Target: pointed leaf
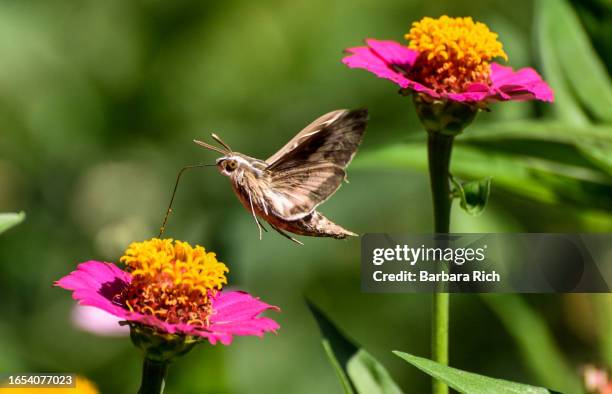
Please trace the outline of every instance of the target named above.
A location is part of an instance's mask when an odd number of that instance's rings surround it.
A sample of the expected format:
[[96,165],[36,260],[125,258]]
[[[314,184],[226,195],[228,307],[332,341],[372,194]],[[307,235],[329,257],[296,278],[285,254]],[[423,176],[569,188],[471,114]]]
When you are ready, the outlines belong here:
[[602,359],[606,362],[609,369],[612,369],[612,336],[608,334],[612,331],[612,297],[608,294],[592,294],[590,296],[596,312],[595,314],[600,346],[600,351]]
[[559,63],[570,86],[575,95],[579,98],[583,106],[597,119],[604,122],[612,122],[612,85],[608,73],[591,44],[590,40],[574,10],[567,0],[560,0],[556,1],[546,1],[547,6],[548,18],[555,20],[552,26],[555,49]]
[[541,0],[537,0],[535,10],[535,26],[537,35],[538,51],[546,80],[551,86],[554,92],[555,98],[555,102],[550,108],[556,115],[560,119],[570,124],[580,125],[589,123],[588,118],[578,103],[566,78],[561,66],[562,62],[571,60],[560,58],[556,50],[559,39],[557,26],[558,22],[555,18],[551,9],[556,7],[555,1]]
[[355,392],[347,374],[348,361],[357,354],[358,348],[344,337],[315,305],[307,301],[307,304],[318,325],[322,335],[322,343],[325,351],[332,364],[342,386],[344,394],[354,394]]
[[0,213],[0,233],[1,233],[22,222],[25,218],[25,212],[20,212],[18,213]]
[[595,140],[589,141],[585,140],[576,144],[585,157],[589,159],[603,170],[612,175],[612,142],[599,140]]
[[544,388],[488,377],[446,366],[425,358],[414,356],[410,354],[398,351],[394,351],[393,353],[427,374],[445,383],[449,386],[461,393],[474,394],[487,394],[491,393],[502,394],[552,394],[549,390]]
[[454,193],[460,200],[460,207],[469,214],[475,216],[482,214],[489,198],[491,187],[491,177],[484,178],[479,180],[471,181],[462,183],[457,179],[451,176],[451,180],[454,186]]
[[366,351],[345,337],[321,311],[311,302],[307,301],[308,306],[320,328],[323,339],[323,346],[340,380],[344,393],[351,394],[357,393],[390,394],[401,394],[402,392],[386,370],[379,362]]

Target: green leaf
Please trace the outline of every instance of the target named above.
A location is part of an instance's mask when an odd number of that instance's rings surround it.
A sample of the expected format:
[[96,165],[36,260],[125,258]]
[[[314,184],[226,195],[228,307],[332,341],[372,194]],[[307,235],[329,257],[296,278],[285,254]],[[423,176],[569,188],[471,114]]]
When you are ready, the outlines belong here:
[[585,158],[609,174],[612,174],[612,124],[578,126],[565,124],[555,121],[544,122],[540,121],[522,121],[518,122],[506,122],[472,127],[468,133],[464,133],[457,141],[461,143],[482,143],[501,142],[515,140],[521,140],[526,141],[531,140],[564,144],[576,147]]
[[533,310],[520,296],[513,294],[505,294],[503,295],[482,295],[482,298],[499,318],[517,344],[524,360],[539,382],[544,385],[557,388],[557,390],[570,393],[580,393],[584,391],[575,371],[568,363],[558,347],[544,319]]
[[546,122],[525,121],[521,122],[506,122],[471,128],[469,133],[462,135],[458,142],[471,144],[476,143],[501,143],[514,140],[526,141],[531,140],[546,142],[554,142],[575,147],[582,156],[608,174],[612,174],[612,125],[593,125],[581,126],[569,125],[557,122]]
[[592,45],[578,17],[567,0],[558,0],[556,1],[545,1],[546,5],[547,18],[553,21],[551,30],[554,37],[553,43],[556,54],[556,58],[574,94],[578,97],[585,108],[597,119],[604,122],[612,122],[612,85],[607,72]]
[[573,61],[570,59],[564,59],[560,57],[556,50],[558,41],[561,41],[558,35],[558,21],[555,19],[553,7],[555,9],[557,1],[537,0],[535,10],[535,27],[537,36],[538,50],[546,81],[550,84],[554,92],[555,98],[554,104],[550,106],[551,110],[555,112],[556,117],[568,123],[580,125],[589,123],[588,118],[578,103],[573,94],[572,89],[565,76],[561,64],[565,61]]
[[475,125],[457,138],[458,142],[490,141],[519,140],[532,140],[561,143],[569,145],[575,145],[586,139],[595,141],[599,141],[612,143],[612,125],[575,125],[564,123],[557,121],[506,121],[508,122],[488,123],[484,123]]
[[[479,145],[485,144],[503,144],[509,141],[540,141],[546,143],[555,143],[575,147],[581,155],[594,165],[600,168],[605,172],[612,175],[612,125],[606,124],[573,125],[556,121],[506,121],[508,122],[488,123],[475,125],[457,138],[457,144]],[[408,142],[412,143],[425,142],[425,133],[416,132],[409,135]]]
[[608,294],[592,294],[590,296],[594,306],[595,314],[595,320],[598,330],[598,334],[600,345],[600,351],[602,359],[605,361],[609,369],[612,369],[612,336],[608,333],[612,332],[612,295]]
[[[531,154],[516,152],[507,152],[488,147],[482,148],[458,144],[453,149],[451,172],[456,175],[467,179],[494,178],[496,187],[505,189],[517,194],[545,203],[571,203],[586,208],[608,210],[612,207],[612,177],[594,168],[568,162],[566,152],[560,151],[556,158],[544,156],[544,152],[537,150]],[[421,143],[398,144],[371,151],[364,152],[357,156],[352,167],[356,169],[412,169],[427,171],[427,153],[425,144]],[[553,143],[548,148],[553,149]]]
[[443,365],[428,359],[415,356],[395,350],[393,353],[427,374],[445,383],[449,386],[461,393],[474,394],[487,394],[491,393],[502,394],[549,394],[552,392],[544,388],[493,378],[461,370]]
[[358,348],[352,343],[344,338],[343,336],[323,314],[315,305],[307,301],[307,304],[316,321],[321,331],[323,347],[339,379],[345,394],[354,394],[354,390],[347,373],[348,361],[357,354]]
[[585,140],[578,143],[577,146],[579,148],[583,155],[601,168],[609,174],[612,174],[612,142],[599,140]]
[[307,301],[308,306],[316,321],[321,331],[323,346],[335,370],[345,394],[363,393],[371,394],[401,394],[402,392],[383,366],[365,350],[346,338],[320,310],[312,302]]
[[451,181],[454,186],[454,193],[460,200],[460,207],[469,214],[475,216],[482,214],[489,198],[491,187],[491,177],[484,178],[480,180],[470,181],[462,183],[451,175]]
[[0,213],[0,234],[6,231],[12,227],[22,222],[25,218],[25,212],[20,212],[18,213]]

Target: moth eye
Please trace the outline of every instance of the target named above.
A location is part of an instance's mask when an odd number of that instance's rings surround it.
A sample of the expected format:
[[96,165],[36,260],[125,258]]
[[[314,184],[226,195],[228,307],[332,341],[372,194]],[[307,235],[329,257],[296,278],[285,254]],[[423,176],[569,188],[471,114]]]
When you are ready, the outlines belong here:
[[227,162],[226,161],[225,170],[229,172],[233,171],[237,168],[237,164],[235,161],[231,160]]

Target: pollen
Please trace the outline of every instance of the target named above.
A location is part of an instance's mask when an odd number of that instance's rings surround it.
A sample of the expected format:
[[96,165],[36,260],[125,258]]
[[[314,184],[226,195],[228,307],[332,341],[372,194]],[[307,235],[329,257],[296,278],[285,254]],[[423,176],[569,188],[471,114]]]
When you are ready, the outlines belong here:
[[130,244],[120,261],[126,265],[126,271],[132,275],[132,280],[121,296],[121,302],[132,311],[157,317],[163,321],[175,324],[180,323],[206,326],[211,312],[211,298],[227,283],[226,274],[229,270],[222,262],[217,261],[215,254],[199,246],[192,247],[188,243],[176,240],[154,238],[150,240]]
[[476,22],[470,17],[460,17],[454,18],[444,15],[437,19],[426,17],[412,24],[410,31],[404,36],[409,42],[409,48],[418,51],[420,55],[413,69],[415,79],[438,92],[463,92],[471,83],[480,83],[489,84],[490,61],[497,57],[507,60],[507,56],[496,33],[490,31],[484,23]]

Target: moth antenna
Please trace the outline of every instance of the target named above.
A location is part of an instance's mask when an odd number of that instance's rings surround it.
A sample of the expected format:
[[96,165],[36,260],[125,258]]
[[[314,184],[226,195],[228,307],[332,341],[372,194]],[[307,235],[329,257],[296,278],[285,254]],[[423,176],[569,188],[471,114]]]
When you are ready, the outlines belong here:
[[229,149],[228,151],[225,151],[219,148],[201,141],[197,140],[194,139],[193,142],[207,149],[215,151],[223,155],[227,155],[229,153]]
[[165,230],[167,221],[172,211],[172,207],[173,203],[177,190],[180,179],[185,170],[196,168],[207,167],[212,166],[216,166],[216,164],[198,164],[186,166],[180,169],[178,173],[168,208],[164,217],[160,230],[158,238],[161,238]]
[[211,134],[211,135],[213,139],[214,139],[224,147],[229,151],[227,152],[233,152],[233,151],[229,146],[229,145],[224,142],[219,136],[214,133]]

